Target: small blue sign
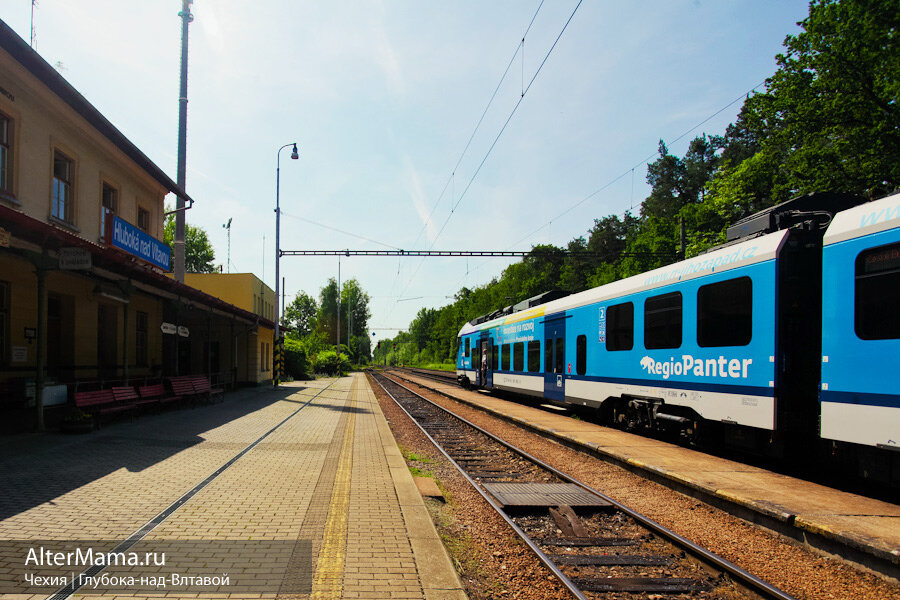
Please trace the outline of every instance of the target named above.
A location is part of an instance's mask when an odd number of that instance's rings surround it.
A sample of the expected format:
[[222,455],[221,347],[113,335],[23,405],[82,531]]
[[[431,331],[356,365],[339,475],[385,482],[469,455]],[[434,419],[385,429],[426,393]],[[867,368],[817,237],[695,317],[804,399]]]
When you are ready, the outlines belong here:
[[166,271],[170,270],[170,250],[168,246],[140,229],[116,216],[114,216],[112,226],[111,245],[134,255]]

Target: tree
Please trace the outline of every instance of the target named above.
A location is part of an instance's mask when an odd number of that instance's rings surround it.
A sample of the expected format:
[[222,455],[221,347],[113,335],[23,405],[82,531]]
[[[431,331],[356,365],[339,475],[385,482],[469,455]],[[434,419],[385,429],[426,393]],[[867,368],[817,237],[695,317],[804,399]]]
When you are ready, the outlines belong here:
[[286,327],[293,330],[297,337],[304,337],[315,331],[318,307],[315,299],[304,292],[299,292],[290,304],[286,307],[284,317],[284,323]]
[[767,82],[767,91],[748,98],[742,110],[741,124],[759,145],[759,152],[729,170],[718,184],[722,192],[743,193],[768,193],[768,199],[755,198],[756,204],[773,204],[800,194],[821,191],[867,192],[873,196],[884,195],[900,186],[900,35],[900,14],[895,0],[812,0],[808,17],[800,23],[802,31],[785,39],[786,52],[776,57],[779,68]]
[[[202,227],[185,224],[185,271],[191,273],[208,273],[217,272],[214,264],[215,254],[206,232]],[[175,255],[174,241],[175,237],[175,215],[170,213],[166,218],[164,226],[164,234],[163,241],[169,246],[173,259]],[[171,208],[167,207],[165,211],[169,212]]]

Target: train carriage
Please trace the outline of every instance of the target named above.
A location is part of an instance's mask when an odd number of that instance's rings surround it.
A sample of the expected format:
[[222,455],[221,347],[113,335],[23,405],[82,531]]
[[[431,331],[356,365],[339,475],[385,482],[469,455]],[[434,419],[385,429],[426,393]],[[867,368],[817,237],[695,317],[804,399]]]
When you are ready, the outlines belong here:
[[565,297],[537,297],[472,321],[461,328],[457,373],[462,384],[535,396],[554,402],[594,407],[615,424],[632,429],[673,429],[692,436],[700,426],[728,432],[721,440],[782,457],[809,458],[817,451],[831,453],[827,443],[878,449],[879,462],[853,450],[851,454],[862,472],[876,461],[882,472],[865,474],[890,483],[900,481],[900,454],[882,451],[900,448],[900,397],[895,370],[900,351],[900,194],[868,203],[847,194],[817,194],[798,198],[748,217],[728,230],[731,242],[708,253],[662,268]]
[[823,240],[823,308],[821,365],[821,435],[825,439],[900,451],[900,386],[897,369],[900,361],[900,193],[838,213],[828,229]]

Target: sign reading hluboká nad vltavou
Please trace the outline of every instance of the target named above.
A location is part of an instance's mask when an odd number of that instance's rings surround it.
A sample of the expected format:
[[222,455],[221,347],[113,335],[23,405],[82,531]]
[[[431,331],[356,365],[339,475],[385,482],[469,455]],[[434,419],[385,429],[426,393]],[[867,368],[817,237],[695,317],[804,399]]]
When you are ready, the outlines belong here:
[[168,271],[170,267],[170,250],[168,246],[140,229],[116,216],[113,220],[112,225],[111,245],[136,256],[164,270]]

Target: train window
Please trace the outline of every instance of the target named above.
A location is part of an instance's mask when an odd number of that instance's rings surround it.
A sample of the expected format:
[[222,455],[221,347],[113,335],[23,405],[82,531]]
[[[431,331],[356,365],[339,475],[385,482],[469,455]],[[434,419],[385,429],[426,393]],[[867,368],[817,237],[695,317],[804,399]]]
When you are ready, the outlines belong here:
[[553,366],[553,347],[552,338],[548,338],[545,340],[544,373],[551,373],[554,371]]
[[565,358],[564,355],[564,340],[561,336],[555,339],[554,347],[555,351],[555,358],[554,365],[555,363],[554,373],[564,373]]
[[752,280],[748,277],[741,277],[699,287],[697,301],[697,344],[702,347],[743,346],[750,343],[752,336]]
[[576,339],[576,371],[578,375],[584,375],[586,372],[586,356],[587,340],[586,335],[579,335]]
[[470,345],[470,339],[466,337],[464,346],[465,350],[465,357],[470,357],[471,350]]
[[540,340],[533,340],[528,343],[527,362],[529,372],[540,372]]
[[644,319],[644,346],[648,349],[658,349],[677,348],[681,346],[682,338],[682,295],[679,291],[648,298],[644,305],[645,312]]
[[499,362],[499,348],[496,344],[492,343],[490,351],[491,357],[491,369],[495,371],[498,370]]
[[513,345],[513,370],[519,372],[525,371],[524,364],[524,342],[519,342],[514,344]]
[[606,349],[609,351],[619,351],[632,350],[634,337],[634,306],[632,302],[628,302],[616,305],[608,306],[606,314],[607,319],[606,338]]
[[502,369],[506,371],[510,371],[510,344],[504,344],[502,347],[502,356],[501,360],[502,364]]
[[900,311],[896,310],[900,302],[900,242],[865,251],[859,254],[856,260],[855,279],[855,330],[858,337],[865,340],[900,339]]

